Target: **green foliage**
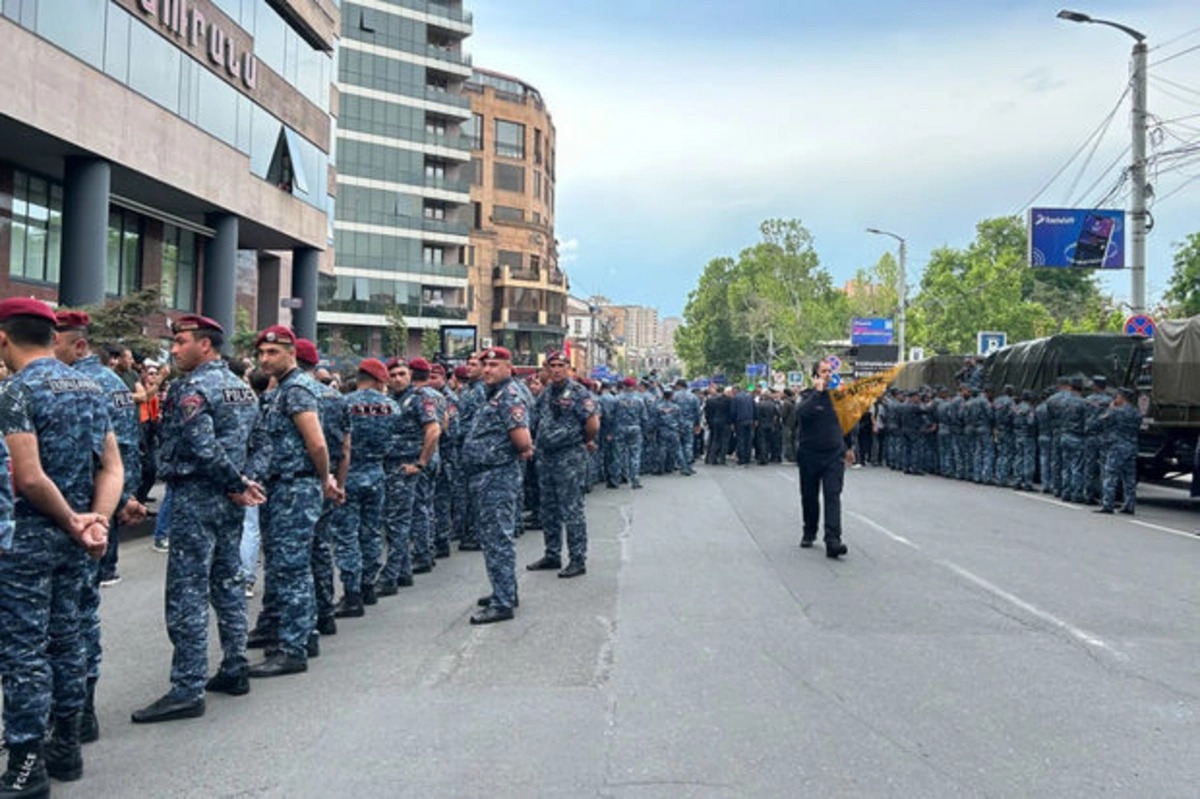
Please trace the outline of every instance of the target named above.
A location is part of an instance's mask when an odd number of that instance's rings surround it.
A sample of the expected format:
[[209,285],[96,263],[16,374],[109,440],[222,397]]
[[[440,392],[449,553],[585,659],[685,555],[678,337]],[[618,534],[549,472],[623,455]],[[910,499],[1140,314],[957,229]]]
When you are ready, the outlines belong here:
[[147,320],[163,311],[158,288],[151,286],[132,294],[107,300],[103,305],[84,308],[91,318],[90,335],[94,350],[98,352],[109,346],[128,347],[136,356],[157,358],[164,346],[162,341],[146,334]]
[[1023,221],[1016,216],[982,220],[976,227],[976,239],[964,250],[944,247],[934,251],[923,273],[918,294],[910,302],[908,317],[908,342],[938,352],[969,353],[975,350],[977,332],[985,330],[1005,331],[1010,343],[1065,332],[1094,332],[1119,329],[1120,315],[1112,299],[1101,294],[1092,272],[1061,269],[1033,269],[1027,266],[1026,235]]
[[384,351],[391,357],[405,357],[407,352],[408,332],[408,324],[402,312],[398,306],[393,306],[384,313],[387,325],[385,331]]
[[441,345],[440,336],[438,329],[432,328],[425,328],[422,333],[422,355],[427,359],[433,360],[439,354]]
[[230,339],[230,345],[234,353],[241,356],[254,356],[254,346],[257,334],[252,325],[249,310],[239,305],[235,310],[235,330],[233,335]]
[[723,373],[732,376],[742,375],[746,363],[769,360],[775,368],[795,368],[818,349],[820,342],[845,337],[851,309],[843,293],[835,290],[831,276],[820,265],[810,232],[797,220],[771,219],[760,225],[761,242],[740,252],[736,261],[730,258],[715,258],[706,266],[684,309],[684,323],[675,333],[677,352],[686,364],[689,375]]
[[883,255],[876,264],[866,269],[859,269],[851,281],[847,299],[851,317],[874,317],[895,318],[898,308],[899,264],[893,255],[889,252]]
[[1200,314],[1200,233],[1192,233],[1182,242],[1173,243],[1175,250],[1172,273],[1164,297],[1171,305],[1170,311],[1173,316],[1188,317]]

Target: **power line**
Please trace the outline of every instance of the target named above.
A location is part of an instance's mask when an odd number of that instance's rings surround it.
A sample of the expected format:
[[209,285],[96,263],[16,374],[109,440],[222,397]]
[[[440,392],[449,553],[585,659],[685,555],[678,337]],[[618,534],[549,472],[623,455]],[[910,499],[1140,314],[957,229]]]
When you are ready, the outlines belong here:
[[1200,32],[1200,27],[1197,27],[1169,39],[1156,45],[1149,50],[1154,51],[1167,47],[1183,39]]
[[1156,202],[1155,204],[1163,202],[1181,191],[1190,184],[1200,179],[1200,175],[1194,175],[1163,196],[1156,198]]
[[1147,76],[1152,80],[1168,84],[1176,88],[1193,94],[1200,95],[1200,90],[1188,86],[1159,75],[1156,74]]
[[1189,53],[1200,49],[1200,45],[1195,45],[1150,63],[1149,66],[1152,67],[1163,64]]
[[1100,184],[1111,172],[1131,151],[1131,145],[1127,145],[1122,152],[1117,155],[1091,185],[1080,194],[1074,203],[1069,204],[1072,207],[1082,202],[1085,197],[1090,196],[1097,189]]

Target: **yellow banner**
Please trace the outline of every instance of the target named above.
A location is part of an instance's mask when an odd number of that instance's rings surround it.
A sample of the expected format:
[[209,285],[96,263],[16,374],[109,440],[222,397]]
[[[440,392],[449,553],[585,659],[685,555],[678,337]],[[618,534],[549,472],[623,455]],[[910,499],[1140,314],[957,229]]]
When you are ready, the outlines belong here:
[[840,424],[843,434],[847,433],[885,391],[890,383],[897,377],[903,365],[899,364],[886,371],[860,379],[845,387],[830,391],[830,398]]

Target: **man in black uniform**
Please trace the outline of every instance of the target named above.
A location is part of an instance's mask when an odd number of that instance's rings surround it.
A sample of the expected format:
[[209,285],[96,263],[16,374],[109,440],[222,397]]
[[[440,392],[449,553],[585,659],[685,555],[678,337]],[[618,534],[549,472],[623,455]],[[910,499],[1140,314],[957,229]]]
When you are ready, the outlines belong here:
[[821,361],[813,366],[813,390],[799,402],[796,412],[797,461],[799,466],[803,524],[801,547],[812,548],[820,518],[822,495],[824,500],[824,540],[827,558],[835,558],[847,553],[847,548],[842,541],[840,496],[843,484],[845,465],[854,463],[854,449],[848,448],[827,390],[833,370],[828,361]]
[[705,418],[710,431],[710,438],[705,462],[710,465],[725,465],[725,461],[729,447],[729,433],[731,421],[729,397],[717,388],[713,388],[705,404]]

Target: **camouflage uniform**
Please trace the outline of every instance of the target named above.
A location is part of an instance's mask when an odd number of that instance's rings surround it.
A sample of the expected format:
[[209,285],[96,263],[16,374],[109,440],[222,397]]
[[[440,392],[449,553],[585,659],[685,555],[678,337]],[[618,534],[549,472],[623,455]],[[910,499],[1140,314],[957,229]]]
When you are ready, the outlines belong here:
[[362,389],[345,396],[351,424],[351,458],[345,486],[346,500],[341,506],[336,506],[329,519],[337,567],[345,594],[361,595],[363,584],[373,587],[381,565],[384,488],[383,463],[392,434],[392,427],[399,412],[398,406],[386,395],[374,389]]
[[586,421],[599,413],[588,389],[568,378],[560,385],[551,383],[539,395],[536,403],[539,422],[536,439],[541,504],[540,515],[545,543],[545,557],[561,561],[562,531],[565,524],[571,562],[585,563],[587,551],[587,533],[581,477],[585,469],[588,452],[584,446]]
[[264,555],[264,583],[263,608],[255,627],[265,632],[277,632],[281,652],[293,658],[307,660],[306,644],[316,624],[316,605],[312,566],[312,552],[316,524],[322,509],[323,488],[293,417],[304,412],[320,413],[319,385],[297,367],[282,378],[266,409],[264,423],[270,443],[270,455],[266,467],[266,502],[259,507]]
[[967,438],[965,422],[966,408],[966,400],[959,394],[952,398],[948,404],[947,414],[950,427],[950,437],[952,465],[951,476],[960,480],[967,479],[969,475]]
[[460,548],[478,548],[478,538],[476,533],[477,507],[474,496],[470,490],[470,482],[461,467],[461,450],[466,432],[472,423],[474,416],[484,399],[485,392],[482,380],[476,380],[463,387],[459,394],[457,447],[460,458],[459,470],[455,476],[457,484],[462,517],[460,531]]
[[[76,361],[72,367],[97,383],[108,398],[109,419],[118,443],[124,470],[124,481],[118,509],[133,497],[141,480],[140,455],[141,434],[136,403],[126,383],[109,368],[101,363],[98,356],[90,355]],[[80,633],[86,649],[89,696],[99,675],[102,657],[99,584],[100,578],[100,560],[87,559],[87,574],[82,587],[79,604],[80,618]],[[110,528],[110,532],[116,529],[115,521]]]
[[1052,481],[1053,469],[1052,459],[1053,451],[1049,403],[1048,398],[1039,402],[1034,408],[1034,415],[1037,435],[1038,455],[1038,460],[1042,493],[1051,493],[1053,489]]
[[1011,486],[1016,469],[1014,463],[1016,448],[1014,432],[1013,411],[1015,404],[1011,396],[1002,394],[993,401],[996,443],[995,480],[1001,486]]
[[[417,475],[413,504],[412,543],[412,557],[414,569],[433,568],[436,550],[434,508],[436,477],[440,467],[440,456],[436,446],[429,461]],[[440,425],[445,413],[445,397],[429,386],[421,386],[416,389],[420,397],[419,401],[427,408],[432,404],[434,419]],[[445,544],[448,550],[448,539]]]
[[970,438],[972,451],[971,478],[974,482],[987,484],[994,481],[994,454],[992,433],[993,413],[992,405],[984,394],[980,393],[971,399],[966,405],[966,426],[970,432]]
[[1085,499],[1084,473],[1083,469],[1084,439],[1087,410],[1086,402],[1078,395],[1071,391],[1061,400],[1060,411],[1061,436],[1060,442],[1062,469],[1061,496],[1064,500],[1082,503]]
[[615,420],[617,397],[611,390],[605,390],[599,395],[598,404],[601,415],[601,427],[599,436],[600,450],[606,484],[611,488],[617,487],[621,478],[620,469],[617,454],[617,430]]
[[[79,599],[86,572],[86,551],[23,497],[17,497],[12,508],[15,525],[0,562],[0,616],[4,738],[9,747],[43,740],[52,708],[56,717],[71,717],[84,709],[86,694],[86,659],[79,629]],[[111,425],[105,398],[98,384],[50,356],[33,360],[0,387],[0,436],[28,433],[36,436],[41,467],[73,510],[86,513],[92,506],[95,474]]]
[[637,393],[630,391],[623,391],[617,399],[614,421],[617,433],[617,457],[619,470],[622,480],[629,479],[633,485],[640,485],[642,442],[642,432],[647,410],[646,405]]
[[257,416],[257,400],[252,390],[230,372],[222,359],[205,362],[183,378],[172,382],[163,408],[160,474],[171,488],[173,508],[165,590],[167,631],[174,648],[171,674],[172,698],[188,701],[203,697],[208,668],[208,608],[210,601],[215,611],[223,656],[221,671],[235,677],[246,673],[247,610],[243,583],[240,577],[240,546],[244,509],[230,501],[226,494],[244,491],[242,473],[246,457],[246,442]]
[[[325,499],[323,503],[321,514],[315,529],[311,557],[317,615],[318,619],[332,618],[334,614],[334,572],[333,533],[329,517],[338,506],[334,501]],[[309,373],[305,375],[312,381],[320,399],[320,416],[323,435],[327,444],[330,474],[337,475],[341,463],[346,436],[350,434],[351,422],[348,408],[341,393],[335,389],[319,382]]]
[[1022,400],[1013,407],[1012,416],[1013,437],[1015,446],[1015,456],[1013,462],[1013,474],[1017,488],[1024,490],[1032,490],[1034,476],[1036,465],[1038,422],[1034,409],[1028,401]]
[[1101,415],[1101,429],[1105,439],[1104,443],[1106,454],[1103,483],[1102,507],[1110,511],[1114,508],[1118,485],[1123,493],[1122,512],[1133,514],[1136,504],[1136,473],[1138,436],[1141,425],[1141,416],[1136,405],[1126,404],[1120,406],[1112,405]]
[[652,412],[657,416],[658,443],[661,469],[663,474],[675,471],[679,464],[681,453],[680,431],[681,423],[681,408],[673,400],[664,397],[656,402]]
[[518,601],[515,569],[514,520],[519,510],[518,498],[520,494],[518,478],[521,463],[510,439],[511,430],[528,426],[528,409],[515,381],[510,378],[487,388],[483,403],[479,406],[465,435],[462,452],[462,464],[478,502],[478,533],[492,590],[490,603],[493,608],[510,611]]
[[454,502],[454,486],[457,481],[455,475],[458,468],[459,431],[458,416],[458,396],[447,384],[442,391],[444,402],[444,424],[438,446],[438,456],[439,466],[436,472],[434,490],[434,548],[436,557],[447,557],[450,553],[450,541],[457,536],[460,510]]
[[[381,581],[390,585],[412,579],[414,549],[423,545],[414,540],[417,534],[414,507],[417,496],[418,480],[422,472],[407,476],[401,466],[407,464],[415,464],[422,450],[425,426],[438,421],[436,401],[412,385],[392,399],[398,407],[398,414],[392,429],[392,439],[385,458],[386,486],[384,516],[388,553],[380,577]],[[422,552],[428,557],[427,541]]]
[[1103,439],[1098,426],[1099,419],[1111,402],[1111,396],[1103,391],[1096,390],[1084,399],[1087,404],[1085,431],[1083,474],[1084,498],[1090,505],[1099,501],[1101,490],[1101,476],[1105,463]]

